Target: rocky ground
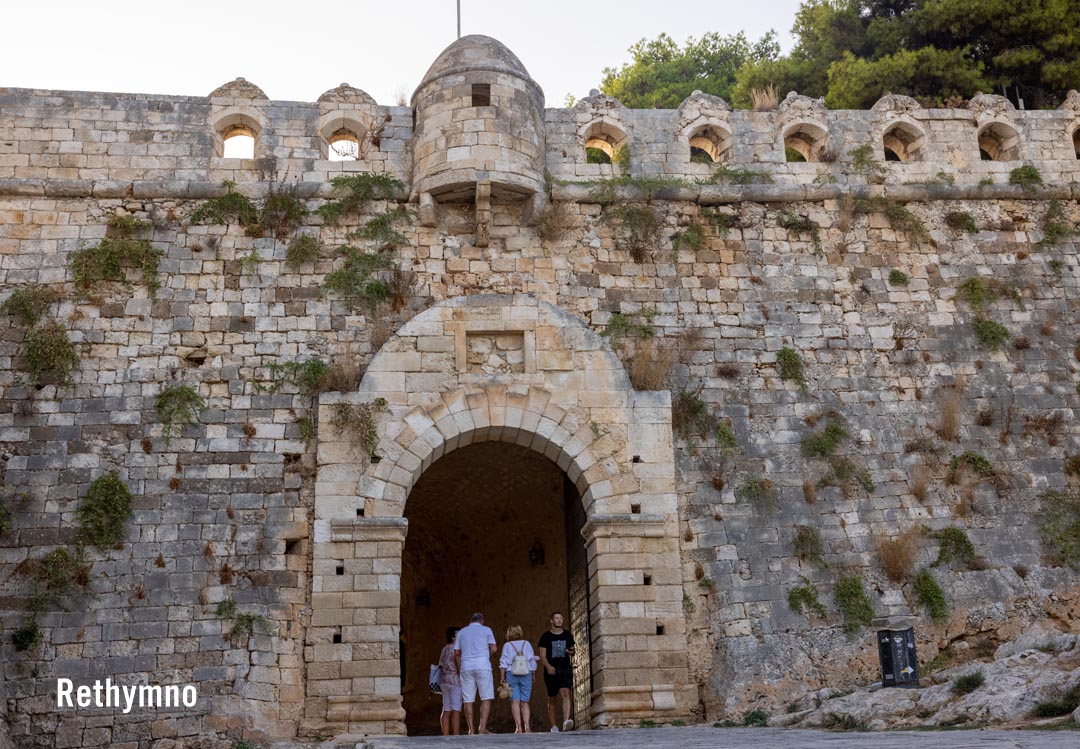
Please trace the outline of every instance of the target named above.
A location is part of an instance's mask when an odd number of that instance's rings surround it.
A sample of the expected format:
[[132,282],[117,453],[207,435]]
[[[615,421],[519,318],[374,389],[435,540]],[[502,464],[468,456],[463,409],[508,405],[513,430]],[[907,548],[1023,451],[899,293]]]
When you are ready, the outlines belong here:
[[876,730],[891,730],[921,727],[1030,727],[1062,724],[1080,727],[1080,634],[1063,633],[1042,623],[1015,640],[1002,645],[988,659],[974,659],[959,666],[934,671],[921,677],[919,689],[883,689],[876,685],[846,694],[833,689],[824,689],[807,695],[789,707],[787,713],[769,717],[768,725]]

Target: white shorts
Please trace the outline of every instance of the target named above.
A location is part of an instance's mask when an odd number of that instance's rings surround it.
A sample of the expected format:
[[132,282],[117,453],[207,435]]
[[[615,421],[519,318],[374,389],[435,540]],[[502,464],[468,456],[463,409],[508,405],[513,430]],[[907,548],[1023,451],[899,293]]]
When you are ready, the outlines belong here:
[[473,704],[478,692],[480,700],[494,700],[493,676],[490,668],[477,670],[463,670],[460,675],[462,702],[466,704]]
[[462,694],[460,684],[449,685],[447,684],[440,684],[442,699],[442,708],[444,712],[460,711],[462,707]]

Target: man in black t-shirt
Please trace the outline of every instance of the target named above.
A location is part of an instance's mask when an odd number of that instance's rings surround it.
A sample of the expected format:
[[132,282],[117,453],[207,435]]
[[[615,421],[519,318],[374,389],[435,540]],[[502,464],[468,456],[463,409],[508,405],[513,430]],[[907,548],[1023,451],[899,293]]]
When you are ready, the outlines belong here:
[[544,669],[544,680],[548,695],[548,712],[551,725],[551,732],[559,732],[556,716],[557,701],[561,699],[563,716],[562,731],[572,730],[574,726],[571,708],[571,693],[573,676],[572,667],[572,658],[575,652],[575,643],[572,633],[563,629],[563,615],[559,612],[554,612],[550,619],[550,629],[542,634],[538,643],[541,664]]

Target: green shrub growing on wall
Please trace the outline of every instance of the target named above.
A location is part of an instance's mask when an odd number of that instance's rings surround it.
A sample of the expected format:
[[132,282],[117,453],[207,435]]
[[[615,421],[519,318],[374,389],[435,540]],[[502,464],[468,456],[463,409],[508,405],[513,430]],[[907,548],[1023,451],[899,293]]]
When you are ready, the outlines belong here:
[[967,566],[973,562],[976,556],[975,549],[967,535],[962,529],[955,527],[948,527],[931,533],[931,536],[940,542],[938,557],[931,566],[950,565],[954,562],[959,562]]
[[767,515],[773,515],[776,509],[777,493],[775,488],[770,480],[766,478],[753,479],[747,478],[735,491],[736,498],[749,503],[756,509]]
[[658,247],[661,223],[656,211],[648,205],[630,204],[617,204],[611,206],[604,214],[604,221],[614,221],[620,236],[620,242],[626,248],[634,262],[643,264]]
[[912,239],[919,241],[929,241],[930,237],[929,233],[921,219],[900,203],[886,198],[878,197],[867,200],[862,199],[856,200],[853,207],[856,212],[863,213],[881,213],[885,215],[891,227],[895,230],[902,232]]
[[307,212],[305,205],[297,196],[297,189],[295,185],[283,185],[277,188],[271,183],[271,189],[259,213],[259,224],[269,230],[276,239],[283,239],[299,226]]
[[63,384],[69,382],[71,374],[78,364],[79,358],[74,345],[70,340],[64,327],[58,321],[52,320],[45,324],[34,328],[27,333],[25,345],[28,379],[29,384],[36,384],[44,374],[50,374]]
[[389,199],[405,187],[402,182],[388,174],[364,173],[336,176],[331,181],[336,198],[317,208],[317,213],[329,224],[337,224],[347,214],[361,211],[371,200],[380,197]]
[[803,438],[801,444],[801,450],[804,455],[816,457],[828,457],[834,455],[840,444],[849,437],[848,433],[837,420],[831,420],[824,428]]
[[171,439],[179,433],[184,426],[198,423],[199,419],[207,404],[193,387],[185,385],[178,385],[166,388],[155,398],[155,408],[159,419],[164,426],[163,433],[167,446],[171,443]]
[[909,276],[898,269],[892,269],[889,274],[888,279],[888,283],[893,286],[906,287],[909,282]]
[[1026,164],[1011,170],[1009,178],[1009,185],[1019,185],[1024,192],[1032,191],[1036,186],[1043,186],[1043,180],[1040,172],[1034,165]]
[[108,549],[121,542],[126,534],[126,524],[132,515],[131,492],[119,477],[117,472],[113,471],[100,476],[92,482],[85,496],[80,502],[76,512],[78,528],[76,536],[80,543],[87,543],[100,549]]
[[824,619],[826,615],[826,610],[819,600],[817,591],[812,582],[806,578],[801,577],[802,584],[791,589],[788,594],[788,603],[790,608],[797,613],[809,616],[811,612]]
[[305,234],[292,239],[286,248],[285,259],[285,264],[288,269],[296,272],[304,263],[313,263],[319,258],[321,243],[317,237]]
[[615,338],[629,336],[640,338],[650,338],[655,335],[655,331],[650,322],[651,314],[645,313],[646,322],[642,323],[633,322],[630,315],[619,312],[613,312],[600,334],[601,336]]
[[148,240],[137,238],[138,234],[150,228],[150,223],[129,217],[114,218],[108,224],[108,236],[95,245],[78,250],[71,254],[68,262],[74,286],[80,294],[85,295],[103,281],[120,282],[130,289],[131,285],[127,278],[126,269],[138,270],[151,298],[155,298],[160,285],[158,266],[163,253],[153,248]]
[[848,152],[851,162],[851,168],[853,173],[860,175],[871,181],[878,182],[887,172],[886,167],[875,158],[872,144],[866,143]]
[[682,231],[675,234],[672,238],[673,248],[676,252],[685,251],[696,253],[704,247],[706,242],[706,237],[704,229],[701,224],[696,223],[692,223]]
[[259,226],[259,211],[253,202],[242,194],[233,190],[235,183],[227,179],[223,184],[227,189],[226,195],[209,199],[199,206],[192,214],[190,218],[190,224],[211,224],[226,225],[232,223],[236,223],[244,227]]
[[793,538],[793,546],[796,556],[801,560],[812,562],[822,567],[827,566],[824,560],[821,540],[818,531],[810,526],[797,525]]
[[5,301],[2,306],[3,313],[13,316],[23,325],[28,328],[36,325],[48,310],[49,306],[58,301],[58,296],[51,290],[36,283],[16,289]]
[[987,306],[997,300],[998,296],[997,291],[980,277],[973,277],[968,279],[957,288],[957,296],[963,300],[977,313],[982,314]]
[[405,207],[397,207],[371,219],[355,232],[349,234],[349,238],[358,238],[374,242],[379,250],[388,251],[409,245],[408,238],[394,227],[400,223],[411,223],[411,215]]
[[13,517],[12,512],[8,509],[6,496],[0,495],[0,536],[4,535],[11,529]]
[[958,211],[948,212],[945,216],[945,222],[948,227],[956,231],[963,231],[969,234],[974,234],[978,232],[978,228],[972,215],[967,212]]
[[1038,244],[1046,246],[1053,246],[1075,235],[1075,228],[1069,220],[1064,205],[1057,199],[1050,201],[1046,212],[1040,222],[1040,226],[1043,236]]
[[330,366],[319,358],[313,358],[302,362],[271,363],[269,367],[273,381],[267,392],[277,393],[283,385],[288,384],[296,385],[301,395],[308,398],[325,391],[330,370]]
[[930,572],[924,569],[917,574],[913,582],[913,590],[917,605],[925,610],[932,620],[937,623],[942,623],[948,619],[948,607],[942,589]]
[[387,409],[387,400],[378,398],[369,403],[359,404],[338,403],[333,408],[330,424],[348,439],[349,443],[360,451],[367,461],[373,456],[378,442],[377,414]]
[[385,254],[368,253],[344,244],[338,251],[339,255],[344,256],[344,263],[342,267],[326,275],[322,285],[323,289],[341,295],[352,307],[363,306],[371,313],[379,303],[386,300],[389,294],[389,284],[375,275],[378,271],[388,269],[393,265]]
[[809,235],[815,252],[821,253],[822,247],[820,237],[819,225],[808,217],[798,215],[787,211],[783,211],[778,214],[777,219],[778,226],[790,232]]
[[843,632],[852,638],[861,628],[870,626],[873,616],[873,607],[863,587],[861,579],[856,576],[848,576],[839,579],[836,584],[835,599],[843,620]]
[[1010,334],[1008,330],[1001,324],[984,317],[976,317],[973,323],[976,338],[983,347],[993,350],[999,349],[1008,341]]
[[36,618],[31,617],[23,624],[12,631],[11,639],[16,652],[25,652],[37,646],[42,640],[40,629]]
[[777,353],[777,366],[781,380],[797,382],[804,390],[806,387],[806,383],[803,363],[798,353],[793,349],[784,346]]
[[949,482],[954,482],[958,472],[966,468],[981,478],[989,478],[995,476],[997,472],[989,461],[983,455],[967,449],[961,454],[952,456],[949,465]]
[[1080,493],[1074,491],[1067,493],[1050,490],[1041,495],[1042,504],[1040,529],[1043,548],[1053,562],[1080,571]]
[[681,390],[674,395],[672,407],[672,425],[674,432],[685,440],[689,440],[693,437],[707,434],[714,426],[716,421],[709,411],[708,406],[697,391]]

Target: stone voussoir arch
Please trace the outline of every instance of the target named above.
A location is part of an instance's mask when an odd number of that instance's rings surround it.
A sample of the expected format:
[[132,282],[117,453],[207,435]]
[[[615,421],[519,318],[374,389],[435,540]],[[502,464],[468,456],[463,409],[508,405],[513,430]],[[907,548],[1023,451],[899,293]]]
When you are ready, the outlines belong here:
[[[406,427],[395,438],[381,441],[376,449],[382,458],[371,475],[373,481],[382,483],[384,499],[391,498],[395,515],[403,513],[405,500],[420,477],[435,461],[455,449],[478,442],[501,441],[519,445],[544,455],[559,466],[576,486],[588,512],[595,501],[611,498],[619,474],[615,443],[574,418],[571,412],[553,403],[551,391],[533,386],[518,387],[496,386],[489,389],[463,388],[443,393],[441,402],[412,408],[403,417]],[[626,493],[633,493],[637,482],[632,480],[623,482]],[[629,512],[629,501],[621,511]]]

